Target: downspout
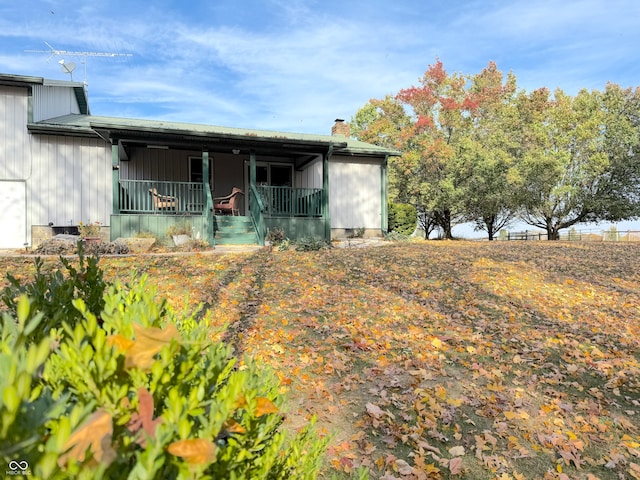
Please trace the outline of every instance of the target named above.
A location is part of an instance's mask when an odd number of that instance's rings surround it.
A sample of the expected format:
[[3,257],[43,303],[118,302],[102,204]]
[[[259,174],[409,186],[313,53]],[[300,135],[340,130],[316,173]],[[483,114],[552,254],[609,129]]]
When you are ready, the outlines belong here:
[[250,189],[256,187],[256,157],[255,150],[251,149],[253,150],[250,150],[250,165],[249,163],[250,168],[249,173]]
[[329,190],[330,186],[329,181],[329,161],[333,152],[333,144],[330,144],[329,148],[323,159],[323,190],[322,207],[324,223],[324,236],[326,241],[331,241],[331,223],[329,203]]
[[213,201],[209,182],[210,174],[210,163],[208,151],[203,149],[202,156],[202,165],[203,173],[202,177],[203,187],[203,191],[205,195],[205,204],[203,212],[204,220],[204,231],[207,240],[211,246],[215,247],[215,234],[212,215],[213,209]]
[[[119,171],[120,167],[119,162],[119,156],[118,139],[113,139],[112,142],[112,193],[112,215],[120,215],[119,192],[120,188],[119,183]],[[114,229],[110,228],[110,239],[113,240],[115,234],[121,235],[120,231],[114,233]],[[117,223],[120,230],[120,222]],[[113,224],[112,220],[109,224]]]
[[388,234],[388,161],[389,155],[386,155],[381,165],[381,229],[384,237]]

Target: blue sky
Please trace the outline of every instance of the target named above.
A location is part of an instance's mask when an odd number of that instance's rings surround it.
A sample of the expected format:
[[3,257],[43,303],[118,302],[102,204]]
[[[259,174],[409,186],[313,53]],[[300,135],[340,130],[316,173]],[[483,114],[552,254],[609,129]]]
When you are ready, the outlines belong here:
[[[546,86],[576,93],[580,88],[603,89],[608,80],[624,86],[640,85],[640,1],[632,0],[493,1],[489,0],[412,1],[340,0],[210,0],[190,1],[38,0],[16,1],[0,0],[0,72],[68,79],[69,75],[61,72],[58,56],[24,52],[28,50],[47,50],[46,41],[58,50],[125,53],[133,56],[108,58],[86,57],[90,103],[93,114],[173,120],[221,125],[326,134],[335,118],[349,118],[371,98],[380,98],[416,83],[427,67],[439,57],[450,72],[477,73],[492,59],[504,73],[512,70],[525,90]],[[84,80],[83,57],[63,56],[78,65],[73,80]]]
[[[335,117],[348,119],[371,98],[380,98],[417,83],[427,67],[440,57],[449,72],[477,73],[493,59],[504,73],[513,71],[520,87],[529,91],[544,86],[574,94],[581,88],[602,90],[609,80],[625,87],[640,85],[640,0],[450,0],[446,2],[431,0],[204,0],[192,1],[82,0],[0,0],[0,72],[67,80],[70,76],[61,71],[59,59],[78,64],[72,79],[85,81],[85,59],[91,111],[96,115],[160,119],[229,126],[310,133],[328,133]],[[24,50],[49,50],[44,41],[59,50],[132,54],[114,58],[58,56]]]

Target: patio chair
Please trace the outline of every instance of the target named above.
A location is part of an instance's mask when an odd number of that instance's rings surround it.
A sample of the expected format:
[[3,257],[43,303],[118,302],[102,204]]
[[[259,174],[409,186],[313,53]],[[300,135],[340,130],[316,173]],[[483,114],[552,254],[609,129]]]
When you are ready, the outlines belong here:
[[177,203],[177,198],[173,196],[163,195],[159,194],[156,188],[152,188],[148,191],[152,196],[154,210],[172,209],[175,210]]
[[239,196],[245,194],[242,190],[233,186],[232,193],[224,197],[218,197],[214,198],[214,214],[219,213],[225,215],[240,215],[239,210]]

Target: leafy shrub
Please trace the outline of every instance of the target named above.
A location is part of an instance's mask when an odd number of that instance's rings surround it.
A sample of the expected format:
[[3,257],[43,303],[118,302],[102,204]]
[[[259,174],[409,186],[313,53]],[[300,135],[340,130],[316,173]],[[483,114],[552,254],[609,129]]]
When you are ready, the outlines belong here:
[[113,242],[106,242],[90,243],[86,244],[85,248],[88,254],[95,255],[115,255],[126,254],[130,253],[129,246],[122,242],[117,241]]
[[98,256],[85,257],[83,242],[78,242],[78,266],[74,267],[71,260],[60,256],[60,260],[66,272],[59,269],[48,273],[43,270],[44,264],[40,258],[35,259],[36,272],[32,282],[23,285],[12,274],[5,274],[9,284],[0,293],[0,298],[13,316],[17,316],[18,303],[17,299],[24,294],[32,301],[31,314],[41,313],[45,319],[37,324],[31,333],[31,338],[36,342],[47,336],[49,331],[52,327],[59,326],[64,321],[73,327],[82,316],[72,303],[76,299],[82,299],[87,309],[95,315],[99,314],[104,306],[103,295],[107,286],[103,278],[103,271],[98,267],[99,260]]
[[34,253],[41,255],[69,255],[77,253],[77,242],[66,240],[61,240],[55,237],[41,243],[35,248]]
[[417,223],[417,210],[410,204],[390,203],[388,213],[388,227],[390,232],[394,231],[406,235],[411,235],[415,230]]
[[409,235],[401,233],[397,231],[390,231],[385,237],[386,239],[390,241],[403,242],[409,241],[412,239]]
[[101,229],[101,222],[90,222],[85,224],[81,221],[78,226],[78,230],[81,237],[84,238],[91,237],[95,237],[99,236]]
[[316,251],[329,248],[331,247],[330,243],[324,239],[319,237],[303,237],[293,242],[294,247],[296,251]]
[[276,244],[275,247],[278,251],[286,251],[290,249],[292,245],[292,241],[288,238],[285,238],[284,240]]
[[0,337],[0,378],[0,462],[6,466],[12,461],[27,461],[28,465],[33,465],[34,455],[37,446],[42,440],[45,429],[44,424],[52,413],[54,403],[49,392],[44,390],[39,378],[43,365],[50,353],[51,341],[49,337],[45,337],[35,342],[30,340],[32,335],[44,318],[42,314],[32,315],[29,299],[24,294],[16,302],[16,316],[4,312]]
[[[5,315],[0,344],[0,367],[12,375],[0,377],[0,385],[5,393],[0,400],[0,457],[6,464],[13,460],[27,461],[32,474],[39,478],[275,478],[315,478],[326,443],[315,436],[312,422],[291,439],[281,428],[283,420],[276,376],[247,359],[239,366],[228,345],[212,342],[210,329],[195,320],[195,313],[178,318],[164,301],[156,301],[156,290],[146,284],[145,276],[126,285],[109,285],[98,314],[93,312],[84,298],[91,299],[93,295],[74,296],[66,294],[68,316],[74,308],[79,318],[71,322],[63,317],[60,330],[49,328],[49,335],[30,343],[33,333],[52,321],[54,314],[45,298],[34,298],[30,303],[24,295],[15,301],[14,314]],[[39,267],[33,284],[20,287],[22,291],[48,295],[41,287],[46,277],[61,283],[62,272],[44,274]],[[93,281],[92,285],[99,291],[103,283]]]
[[168,236],[181,235],[185,235],[192,236],[192,227],[190,222],[186,221],[180,221],[169,226],[166,232]]
[[117,241],[115,242],[95,242],[87,243],[81,240],[77,242],[65,239],[61,240],[54,238],[41,243],[35,250],[35,254],[48,255],[69,255],[78,253],[78,245],[82,244],[83,251],[91,255],[120,254],[126,254],[130,253],[130,249],[125,243]]
[[210,244],[204,240],[191,238],[185,242],[172,248],[173,251],[203,251],[207,250],[211,248]]
[[278,245],[286,240],[284,229],[280,227],[270,228],[265,239],[270,242],[274,245]]

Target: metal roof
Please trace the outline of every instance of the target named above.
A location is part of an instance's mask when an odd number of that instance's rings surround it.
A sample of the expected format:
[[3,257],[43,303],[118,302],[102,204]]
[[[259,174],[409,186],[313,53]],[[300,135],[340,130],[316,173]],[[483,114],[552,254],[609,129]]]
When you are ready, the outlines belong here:
[[383,156],[388,155],[400,155],[400,152],[339,135],[321,135],[228,127],[167,121],[86,115],[66,115],[61,117],[45,120],[29,125],[29,129],[34,132],[79,135],[97,135],[120,139],[137,139],[141,141],[145,138],[159,140],[165,137],[168,142],[175,141],[194,143],[200,142],[204,145],[212,141],[214,146],[218,142],[243,144],[249,147],[256,144],[295,148],[307,147],[326,148],[332,146],[341,153],[350,154]]
[[162,139],[166,138],[175,142],[193,144],[201,141],[217,143],[226,142],[236,142],[247,146],[258,145],[286,148],[327,148],[331,146],[342,154],[352,154],[377,156],[400,155],[401,152],[339,135],[321,135],[261,130],[153,120],[98,116],[90,115],[87,93],[83,83],[70,81],[48,80],[40,77],[0,74],[0,85],[27,86],[38,84],[48,86],[65,86],[73,89],[82,115],[67,115],[33,123],[28,126],[30,131],[41,133],[50,133],[66,135],[99,136],[103,138],[136,139],[151,138]]

